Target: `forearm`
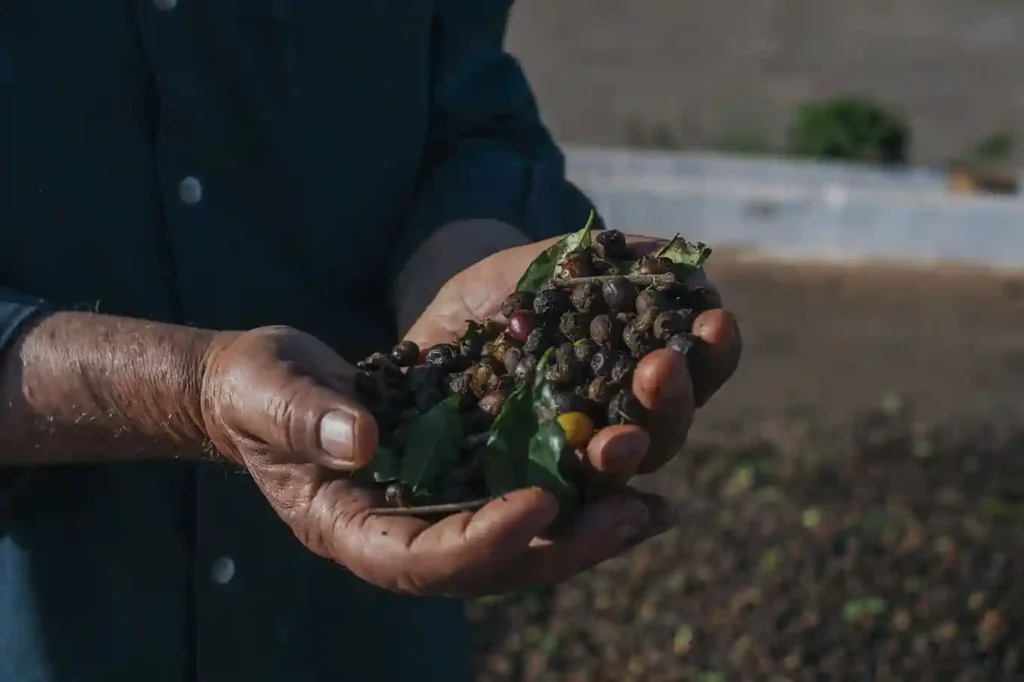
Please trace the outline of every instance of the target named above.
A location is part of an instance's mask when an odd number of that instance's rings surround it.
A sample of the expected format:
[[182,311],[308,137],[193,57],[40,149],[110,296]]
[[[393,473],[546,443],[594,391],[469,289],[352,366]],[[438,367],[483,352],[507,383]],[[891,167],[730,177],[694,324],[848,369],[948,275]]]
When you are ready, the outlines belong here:
[[0,466],[134,460],[181,456],[199,456],[207,446],[200,413],[201,364],[212,332],[152,322],[84,313],[57,313],[37,319],[0,355]]

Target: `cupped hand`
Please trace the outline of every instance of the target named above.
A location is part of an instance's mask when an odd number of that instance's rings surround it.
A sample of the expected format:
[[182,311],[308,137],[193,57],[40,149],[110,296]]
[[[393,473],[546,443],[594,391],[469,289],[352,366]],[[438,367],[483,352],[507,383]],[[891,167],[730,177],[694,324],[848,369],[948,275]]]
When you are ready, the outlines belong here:
[[476,512],[461,512],[434,523],[409,517],[374,515],[370,509],[381,504],[377,493],[356,483],[348,474],[369,461],[377,447],[378,431],[372,416],[352,398],[355,369],[319,340],[291,328],[269,327],[238,334],[219,334],[208,350],[203,368],[201,417],[206,433],[220,453],[246,467],[274,510],[310,550],[342,564],[364,580],[385,588],[409,593],[470,597],[559,582],[671,527],[668,506],[658,497],[625,490],[583,507],[568,526],[554,535],[546,532],[560,511],[554,497],[537,489],[520,490],[493,501]]
[[[721,307],[721,301],[716,292],[716,308],[702,313],[694,322],[693,333],[703,341],[701,361],[691,366],[683,356],[670,350],[656,350],[640,362],[634,375],[632,391],[652,415],[645,430],[629,424],[606,427],[595,435],[587,449],[587,464],[601,482],[622,482],[634,475],[655,471],[678,453],[686,441],[695,409],[704,405],[734,373],[741,357],[742,343],[735,316]],[[405,336],[423,347],[448,341],[464,331],[468,320],[482,321],[498,315],[504,300],[514,289],[520,277],[536,257],[560,238],[555,238],[501,251],[462,271],[448,282]],[[663,245],[665,241],[630,235],[627,242],[640,255],[652,253]],[[687,284],[715,290],[703,271],[698,271]]]

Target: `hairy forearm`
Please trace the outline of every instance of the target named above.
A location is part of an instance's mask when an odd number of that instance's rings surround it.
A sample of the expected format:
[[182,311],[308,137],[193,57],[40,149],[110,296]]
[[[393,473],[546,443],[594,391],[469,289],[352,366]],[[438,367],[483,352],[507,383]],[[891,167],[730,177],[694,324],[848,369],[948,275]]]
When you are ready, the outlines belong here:
[[56,313],[37,320],[0,358],[0,466],[131,460],[200,455],[207,447],[199,409],[202,358],[213,332],[139,320],[83,313]]

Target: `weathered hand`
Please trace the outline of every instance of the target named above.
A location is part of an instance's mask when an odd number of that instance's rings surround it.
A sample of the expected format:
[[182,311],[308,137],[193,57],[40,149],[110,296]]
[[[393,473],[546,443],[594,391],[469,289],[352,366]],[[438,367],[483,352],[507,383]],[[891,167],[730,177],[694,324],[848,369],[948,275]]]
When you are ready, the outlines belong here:
[[521,490],[494,501],[475,513],[462,512],[433,524],[409,517],[375,516],[368,510],[381,504],[375,492],[356,484],[347,474],[370,460],[377,446],[377,428],[372,416],[351,397],[355,369],[317,339],[292,329],[275,327],[215,337],[206,356],[201,387],[201,413],[205,431],[221,453],[244,465],[280,517],[309,549],[344,565],[361,578],[385,588],[417,594],[443,594],[469,597],[557,582],[606,559],[669,527],[667,508],[658,497],[625,491],[588,506],[554,539],[540,539],[559,511],[554,497],[536,489]]
[[[702,313],[694,323],[694,331],[706,344],[705,353],[691,378],[688,364],[682,356],[669,350],[656,351],[643,359],[634,375],[633,390],[640,401],[651,411],[653,418],[646,431],[635,426],[610,426],[597,433],[588,447],[587,458],[591,469],[621,482],[638,473],[648,473],[662,466],[682,448],[690,428],[695,408],[703,406],[734,372],[740,359],[742,344],[738,326],[732,314],[722,309],[719,301],[718,308]],[[467,320],[483,320],[497,315],[505,298],[513,291],[519,278],[535,258],[559,238],[500,251],[463,271],[448,282],[406,336],[424,347],[450,340],[465,329]],[[633,236],[627,240],[639,254],[651,253],[663,245],[663,241]],[[712,287],[701,271],[694,276],[693,286]]]

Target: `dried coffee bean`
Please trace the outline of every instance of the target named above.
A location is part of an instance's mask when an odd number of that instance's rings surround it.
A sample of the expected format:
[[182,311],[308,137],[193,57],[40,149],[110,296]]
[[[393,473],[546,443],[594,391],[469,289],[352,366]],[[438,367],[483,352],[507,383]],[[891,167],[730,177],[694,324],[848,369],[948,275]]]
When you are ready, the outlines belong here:
[[698,314],[719,307],[719,298],[717,294],[710,289],[702,287],[688,291],[682,299],[686,307],[694,309]]
[[566,312],[561,316],[559,324],[559,330],[571,341],[576,341],[585,338],[589,332],[589,319],[585,314],[578,312]]
[[658,314],[654,321],[652,330],[655,338],[661,340],[666,340],[670,337],[680,333],[689,332],[692,325],[692,318],[682,311],[666,311]]
[[562,414],[579,410],[583,404],[583,398],[571,390],[557,390],[552,393],[552,402],[556,414]]
[[526,355],[521,358],[513,373],[516,383],[522,383],[532,381],[534,377],[538,362],[537,357]]
[[587,396],[590,400],[603,405],[607,404],[619,389],[618,385],[611,381],[608,377],[602,376],[598,376],[591,381],[587,387]]
[[579,312],[592,315],[604,307],[604,301],[601,292],[600,286],[594,282],[586,282],[579,284],[573,288],[570,298],[573,306]]
[[633,374],[637,366],[637,361],[631,357],[621,356],[616,361],[611,370],[610,378],[613,383],[625,386],[631,385]]
[[595,243],[599,248],[603,257],[610,258],[621,259],[631,257],[632,253],[627,245],[625,235],[619,230],[612,229],[610,230],[603,230],[597,233],[594,239]]
[[514,372],[517,365],[523,356],[524,354],[521,348],[515,347],[509,347],[504,353],[502,359],[506,372],[510,374]]
[[587,366],[598,347],[598,344],[590,338],[584,338],[573,343],[573,349],[576,359]]
[[622,340],[635,358],[640,358],[653,350],[653,339],[650,331],[644,328],[647,321],[646,316],[633,319],[624,329],[622,335]]
[[495,390],[487,393],[479,400],[478,408],[490,417],[494,418],[498,415],[504,403],[505,398],[505,394],[499,390]]
[[459,364],[460,349],[453,344],[439,344],[434,346],[427,351],[425,359],[428,364],[441,368],[448,371],[453,371]]
[[467,395],[471,393],[471,378],[469,374],[464,372],[461,372],[450,375],[448,386],[451,393],[462,395]]
[[492,367],[486,364],[482,363],[471,368],[469,372],[470,380],[470,389],[476,396],[481,396],[496,388],[498,383],[498,377]]
[[615,343],[619,340],[621,333],[621,324],[618,319],[603,314],[597,316],[591,321],[590,328],[590,338],[597,344],[605,345]]
[[535,313],[542,318],[547,319],[556,319],[569,309],[571,305],[568,295],[563,290],[552,287],[547,287],[540,290],[536,295],[534,299],[533,306]]
[[646,417],[646,410],[633,393],[628,390],[622,390],[609,401],[607,416],[610,424],[644,424]]
[[655,275],[668,274],[672,272],[674,265],[672,261],[666,258],[652,255],[643,258],[636,262],[633,267],[634,271],[642,275]]
[[[500,376],[507,372],[504,363],[493,356],[485,356],[480,359],[479,364],[487,367],[491,369],[495,375]],[[510,351],[506,350],[503,357]]]
[[567,254],[563,259],[560,268],[560,275],[568,278],[588,277],[594,275],[595,273],[589,250],[580,250]]
[[533,292],[521,291],[510,294],[503,303],[500,312],[506,319],[510,318],[516,312],[520,310],[533,309],[534,296]]
[[637,294],[635,285],[627,279],[623,277],[617,277],[605,282],[602,287],[602,295],[609,308],[614,312],[626,312],[634,310],[635,306],[635,301]]
[[417,344],[408,340],[403,340],[394,347],[391,353],[391,357],[400,367],[411,367],[417,363],[420,355],[420,350]]
[[548,335],[543,328],[535,328],[527,338],[523,345],[522,350],[529,355],[538,355],[547,347],[548,339]]
[[591,359],[590,366],[591,371],[596,377],[606,376],[610,376],[613,366],[620,356],[617,352],[607,347],[600,347],[593,355]]
[[689,355],[694,348],[697,342],[697,338],[694,334],[684,333],[672,336],[666,343],[667,348],[685,355]]
[[594,264],[595,270],[599,275],[606,276],[622,275],[621,268],[610,261],[594,257]]
[[687,295],[688,291],[686,285],[680,282],[671,281],[657,284],[652,288],[667,299],[673,303],[666,307],[677,307],[677,304]]
[[673,301],[664,292],[654,288],[648,288],[640,293],[637,297],[635,305],[637,313],[642,315],[652,309],[665,310],[673,307]]
[[392,507],[409,507],[412,503],[412,490],[407,484],[396,482],[388,485],[385,491],[385,500],[386,504]]
[[529,310],[519,310],[509,318],[508,333],[511,338],[524,343],[536,326],[536,312]]

